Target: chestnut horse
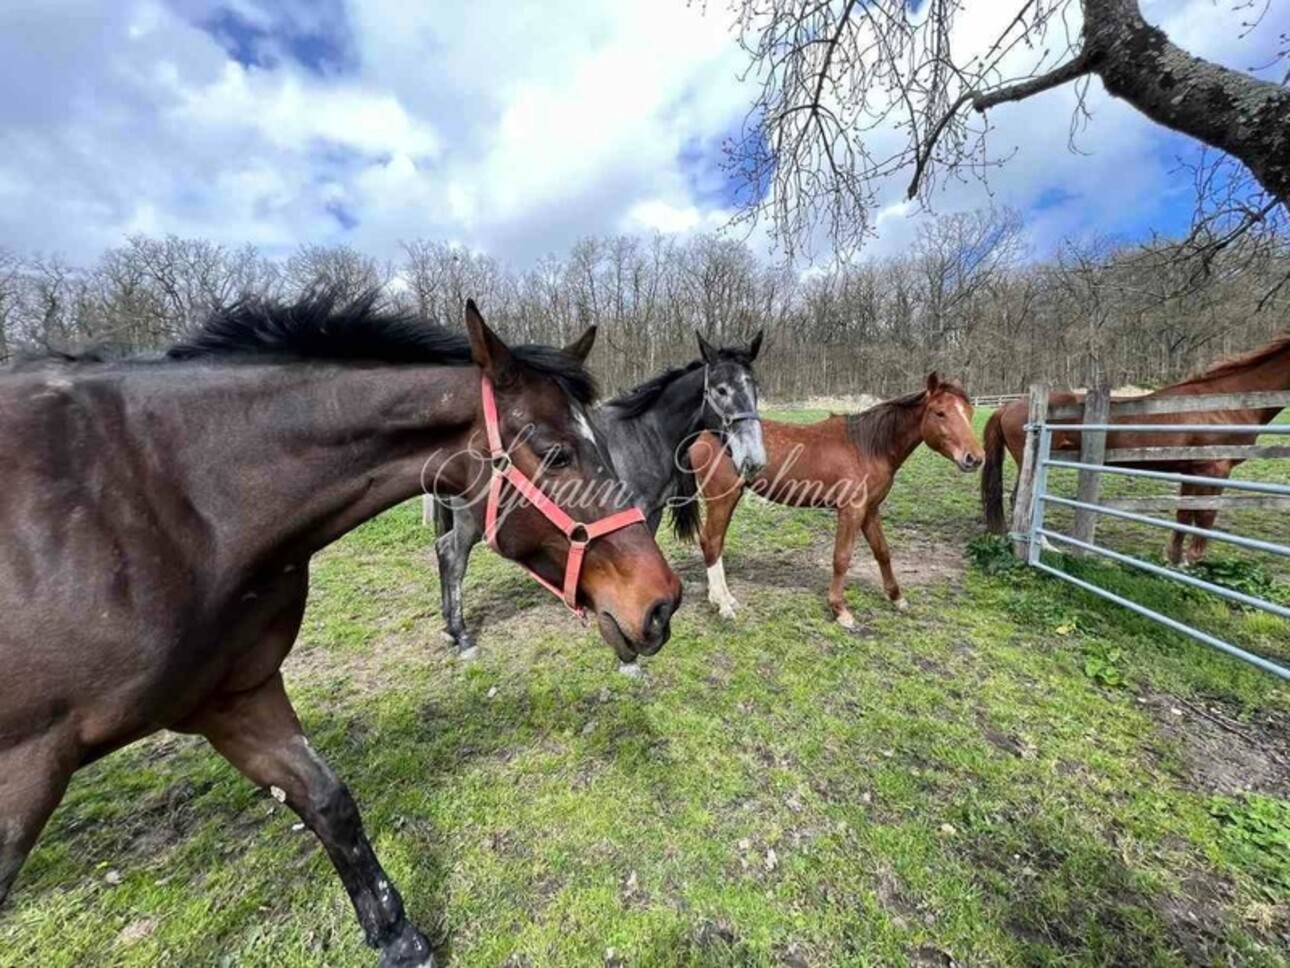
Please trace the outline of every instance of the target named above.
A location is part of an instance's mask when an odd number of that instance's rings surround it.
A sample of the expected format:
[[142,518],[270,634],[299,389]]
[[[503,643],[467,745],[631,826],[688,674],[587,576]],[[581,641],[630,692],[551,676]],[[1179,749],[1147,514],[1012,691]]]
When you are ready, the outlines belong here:
[[677,535],[687,540],[698,532],[708,574],[710,599],[724,618],[733,618],[737,604],[727,587],[722,559],[726,530],[746,485],[768,500],[796,507],[833,508],[838,519],[828,600],[838,623],[852,629],[856,622],[844,601],[844,584],[858,532],[863,532],[880,569],[886,595],[899,610],[908,608],[892,571],[889,551],[881,524],[880,508],[900,467],[921,442],[955,463],[964,473],[973,471],[982,463],[982,449],[972,429],[973,406],[963,388],[933,372],[927,377],[926,388],[853,415],[833,415],[817,423],[802,425],[762,420],[767,464],[747,485],[711,434],[703,434],[690,448],[694,485],[703,496],[703,521],[693,500],[678,502],[673,511]]
[[[1149,394],[1147,398],[1290,390],[1290,331],[1258,350],[1217,362],[1199,374]],[[1000,534],[1007,532],[1003,502],[1002,464],[1005,446],[1018,467],[1022,461],[1028,405],[1024,399],[1010,402],[991,415],[985,429],[986,460],[981,483],[982,505],[988,530]],[[1281,408],[1266,408],[1121,416],[1111,415],[1110,423],[1214,425],[1266,425],[1276,418]],[[1106,437],[1106,448],[1229,446],[1255,443],[1255,436],[1243,434],[1111,432]],[[1226,479],[1243,460],[1235,459],[1132,462],[1131,467]],[[1176,522],[1212,530],[1218,509],[1196,510],[1179,508],[1176,512]],[[1188,563],[1201,562],[1207,550],[1207,537],[1193,534],[1185,555]],[[1173,531],[1165,554],[1174,565],[1182,563],[1185,532]],[[1080,432],[1054,433],[1052,450],[1079,450]],[[1181,484],[1181,496],[1214,496],[1223,493],[1220,486]],[[1050,408],[1076,403],[1083,399],[1081,394],[1058,392],[1049,395]],[[1053,423],[1078,422],[1074,417]]]
[[[492,479],[485,440],[485,399],[495,393],[511,462],[543,487],[582,482],[605,500],[582,511],[586,522],[606,518],[624,505],[610,500],[612,473],[584,429],[593,386],[580,358],[545,347],[508,347],[467,304],[468,340],[408,316],[377,311],[371,296],[346,306],[323,294],[293,305],[249,302],[219,313],[190,341],[158,361],[34,363],[0,376],[0,616],[0,904],[75,770],[160,729],[199,734],[248,778],[285,801],[317,836],[334,864],[371,947],[389,968],[433,965],[430,945],[406,917],[401,898],[375,856],[351,794],[307,741],[284,688],[280,667],[296,639],[306,605],[310,557],[355,527],[432,484],[442,496],[478,496]],[[656,652],[665,640],[681,587],[644,524],[635,522],[588,544],[577,596],[609,622],[620,657]],[[556,582],[565,571],[569,542],[533,505],[509,512],[497,538],[502,553]],[[569,455],[557,470],[540,471],[543,445]]]

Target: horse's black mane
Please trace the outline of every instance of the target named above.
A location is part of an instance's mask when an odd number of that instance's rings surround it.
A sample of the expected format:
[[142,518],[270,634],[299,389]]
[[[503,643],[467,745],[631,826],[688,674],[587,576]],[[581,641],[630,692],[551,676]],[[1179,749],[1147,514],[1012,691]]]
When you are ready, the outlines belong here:
[[[632,419],[648,411],[672,383],[689,373],[704,366],[704,360],[695,360],[684,366],[669,369],[634,388],[626,391],[606,402],[605,406],[614,407],[624,419]],[[752,360],[747,349],[739,347],[728,347],[717,350],[720,361],[736,363],[747,368],[751,368]]]
[[[211,359],[254,360],[263,358],[465,366],[473,361],[468,338],[407,311],[382,306],[379,292],[370,292],[346,300],[333,291],[323,290],[291,302],[251,297],[214,312],[194,335],[172,347],[166,355],[173,360]],[[518,345],[510,348],[515,361],[528,373],[555,380],[570,397],[585,405],[596,397],[595,382],[578,359],[559,350],[541,345]]]
[[[885,401],[859,413],[845,415],[848,433],[857,447],[866,455],[882,456],[893,452],[896,433],[900,428],[905,415],[910,409],[920,406],[927,400],[928,393],[925,389]],[[941,388],[962,398],[970,403],[970,399],[962,388],[955,383],[945,381],[940,384]]]

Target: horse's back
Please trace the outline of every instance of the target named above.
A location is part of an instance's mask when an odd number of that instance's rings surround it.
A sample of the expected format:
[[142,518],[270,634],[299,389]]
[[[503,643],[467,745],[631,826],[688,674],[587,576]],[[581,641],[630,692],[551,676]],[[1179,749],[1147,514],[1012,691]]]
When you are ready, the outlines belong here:
[[834,415],[808,425],[763,420],[763,434],[768,462],[750,485],[756,493],[778,503],[801,507],[836,507],[854,500],[856,487],[880,486],[876,478],[871,484],[865,479],[880,476],[874,472],[866,472],[856,447],[849,437],[845,416]]

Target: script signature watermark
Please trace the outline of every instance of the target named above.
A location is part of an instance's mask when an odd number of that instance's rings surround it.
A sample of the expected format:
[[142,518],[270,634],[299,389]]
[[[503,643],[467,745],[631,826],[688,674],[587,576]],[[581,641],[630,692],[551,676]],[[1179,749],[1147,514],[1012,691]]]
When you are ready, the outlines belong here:
[[[802,506],[863,509],[869,502],[868,474],[859,479],[845,477],[831,482],[795,474],[805,452],[805,445],[797,444],[769,471],[748,481],[736,475],[732,482],[725,480],[730,471],[718,460],[710,461],[702,471],[690,467],[686,456],[698,433],[682,442],[673,455],[675,471],[695,477],[694,493],[669,495],[663,506],[674,509],[696,501],[714,502],[743,489],[778,503]],[[551,455],[539,457],[527,445],[533,437],[533,426],[525,426],[505,448],[505,458],[515,463],[553,502],[568,513],[577,511],[609,514],[637,503],[629,484],[616,476],[574,474],[566,476]],[[488,496],[490,479],[496,472],[492,456],[472,444],[448,455],[438,450],[423,463],[421,479],[423,493],[434,498],[447,496],[454,510],[479,508],[481,512]],[[515,510],[530,503],[512,487],[503,487],[498,512],[499,525]],[[464,488],[446,480],[450,468],[460,468],[463,461],[472,469]]]

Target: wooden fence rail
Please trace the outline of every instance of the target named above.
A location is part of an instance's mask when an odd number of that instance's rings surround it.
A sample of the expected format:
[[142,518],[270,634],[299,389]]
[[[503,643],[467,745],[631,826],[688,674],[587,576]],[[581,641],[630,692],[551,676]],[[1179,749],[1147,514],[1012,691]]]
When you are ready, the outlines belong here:
[[977,396],[973,398],[973,406],[983,408],[995,409],[1009,402],[1026,398],[1027,394],[998,394],[994,395]]
[[[1105,386],[1091,391],[1079,402],[1048,408],[1048,387],[1038,384],[1030,388],[1026,441],[1012,521],[1015,553],[1024,558],[1036,499],[1036,478],[1040,478],[1039,427],[1045,424],[1057,431],[1063,422],[1087,426],[1109,425],[1138,423],[1123,419],[1139,415],[1158,417],[1145,423],[1159,424],[1162,433],[1189,420],[1159,421],[1159,415],[1218,413],[1266,409],[1276,411],[1290,406],[1290,391],[1111,399]],[[1230,442],[1190,446],[1105,448],[1107,431],[1080,431],[1079,463],[1091,465],[1163,462],[1268,459],[1290,459],[1290,444],[1255,444],[1264,428],[1262,424],[1249,424],[1249,434],[1230,430],[1215,433],[1213,437]],[[1271,495],[1253,496],[1167,495],[1099,500],[1101,472],[1080,469],[1077,487],[1077,502],[1128,511],[1204,510],[1290,508],[1290,497]],[[1086,545],[1094,544],[1098,512],[1077,508],[1071,536]],[[1129,435],[1149,431],[1123,431]]]

